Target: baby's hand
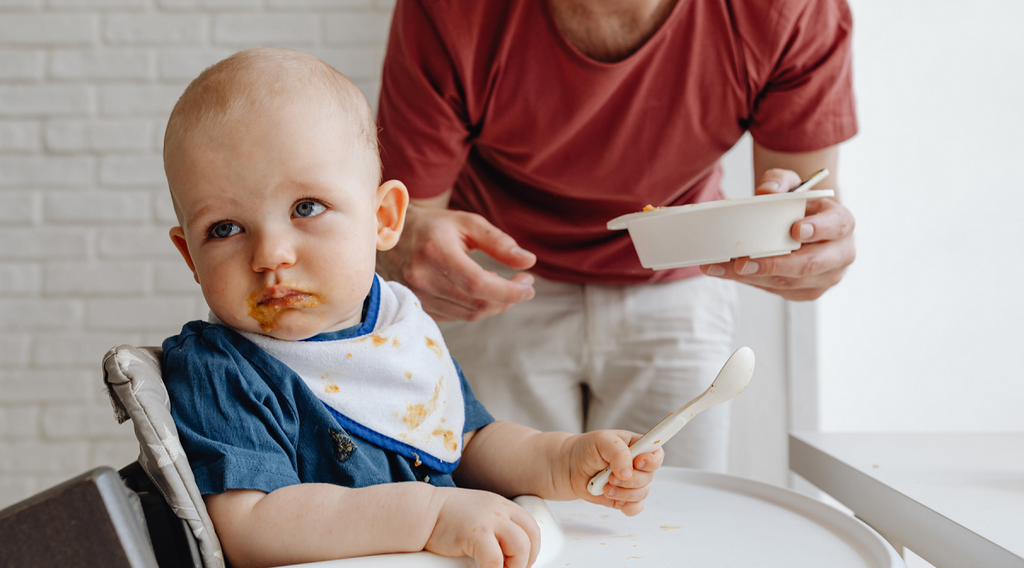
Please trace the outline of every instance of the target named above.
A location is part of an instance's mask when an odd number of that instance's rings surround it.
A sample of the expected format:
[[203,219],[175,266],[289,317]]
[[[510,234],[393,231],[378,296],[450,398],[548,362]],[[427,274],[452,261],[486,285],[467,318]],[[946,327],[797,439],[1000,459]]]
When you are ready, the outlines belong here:
[[445,500],[438,514],[438,519],[425,547],[428,551],[448,557],[470,556],[483,568],[525,568],[534,564],[540,549],[540,531],[534,519],[516,503],[492,492],[454,488],[438,488],[438,497]]
[[[660,447],[656,451],[638,455],[635,459],[631,459],[629,445],[639,439],[641,435],[621,430],[601,430],[571,437],[565,442],[568,446],[570,481],[573,494],[588,501],[622,510],[627,516],[634,516],[643,510],[642,501],[647,497],[654,472],[661,466],[665,453]],[[592,496],[586,487],[593,476],[609,466],[612,472],[601,496]]]

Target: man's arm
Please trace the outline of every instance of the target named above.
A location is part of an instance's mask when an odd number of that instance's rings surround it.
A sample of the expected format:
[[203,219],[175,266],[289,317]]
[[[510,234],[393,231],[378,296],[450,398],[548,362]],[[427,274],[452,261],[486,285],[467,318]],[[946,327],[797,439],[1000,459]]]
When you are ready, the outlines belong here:
[[779,295],[790,300],[815,300],[841,280],[847,266],[854,261],[856,254],[853,237],[855,221],[850,211],[840,204],[836,181],[838,168],[838,145],[812,152],[788,153],[772,151],[754,142],[753,155],[757,194],[785,192],[797,186],[802,179],[823,168],[828,168],[831,174],[815,186],[821,188],[836,189],[836,197],[808,200],[805,218],[793,224],[790,236],[803,244],[800,249],[788,255],[755,259],[741,258],[729,263],[701,266],[703,273],[745,283]]
[[480,215],[447,209],[451,189],[435,197],[410,200],[403,236],[392,250],[377,252],[377,270],[385,279],[397,281],[407,286],[419,297],[426,312],[439,321],[482,319],[505,311],[517,303],[534,297],[533,276],[523,271],[509,280],[485,270],[468,256],[471,251],[480,250],[509,267],[521,270],[531,268],[537,259],[533,254],[519,247],[513,238],[502,232]]

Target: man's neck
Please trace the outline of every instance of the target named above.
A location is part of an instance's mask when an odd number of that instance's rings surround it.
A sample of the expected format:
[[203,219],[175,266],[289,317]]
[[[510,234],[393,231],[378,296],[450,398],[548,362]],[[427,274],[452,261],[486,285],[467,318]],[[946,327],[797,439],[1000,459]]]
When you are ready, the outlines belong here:
[[657,31],[667,18],[678,0],[548,0],[557,26],[566,39],[584,54],[599,61],[610,62],[620,61],[635,52]]

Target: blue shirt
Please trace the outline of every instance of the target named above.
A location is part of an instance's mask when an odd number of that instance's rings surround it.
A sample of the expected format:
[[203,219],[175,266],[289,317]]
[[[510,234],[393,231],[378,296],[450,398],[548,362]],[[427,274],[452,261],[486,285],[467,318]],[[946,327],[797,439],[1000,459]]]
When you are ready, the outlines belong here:
[[[345,430],[295,372],[228,327],[195,320],[185,325],[180,334],[163,341],[163,376],[182,445],[202,494],[218,494],[231,489],[254,489],[269,493],[281,487],[302,483],[331,483],[354,488],[399,481],[426,481],[435,486],[454,486],[451,476],[376,445]],[[477,430],[494,420],[476,398],[456,362],[465,404],[464,432]],[[366,318],[361,325],[311,338],[315,340],[339,339],[371,333],[376,317]],[[365,304],[372,308],[374,292]]]

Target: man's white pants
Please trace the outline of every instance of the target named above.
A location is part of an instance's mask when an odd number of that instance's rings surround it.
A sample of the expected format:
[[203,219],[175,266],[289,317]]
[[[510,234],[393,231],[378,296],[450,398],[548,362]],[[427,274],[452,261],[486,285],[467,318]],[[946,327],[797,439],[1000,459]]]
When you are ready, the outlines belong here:
[[[476,395],[496,419],[518,422],[543,431],[579,432],[606,428],[625,429],[643,433],[708,387],[733,350],[738,295],[734,283],[701,275],[674,282],[625,286],[568,284],[535,278],[536,297],[498,315],[475,322],[440,323],[449,350],[462,367]],[[695,418],[665,446],[666,464],[724,472],[727,466],[729,413],[727,403],[707,410]],[[486,268],[508,277],[512,272],[489,258],[476,259]]]

